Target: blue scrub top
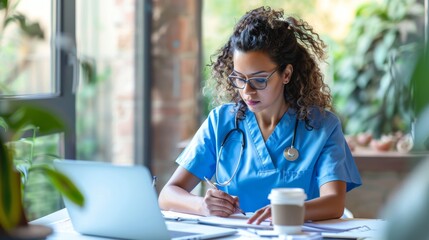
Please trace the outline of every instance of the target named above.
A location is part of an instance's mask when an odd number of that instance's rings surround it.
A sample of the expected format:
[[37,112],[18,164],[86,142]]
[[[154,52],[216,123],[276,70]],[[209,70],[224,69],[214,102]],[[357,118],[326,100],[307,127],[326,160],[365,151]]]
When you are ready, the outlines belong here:
[[245,144],[240,161],[241,136],[237,131],[233,132],[221,150],[221,145],[229,131],[234,129],[236,107],[233,103],[220,106],[212,110],[191,141],[175,162],[202,180],[206,177],[210,179],[215,176],[217,157],[221,151],[218,169],[219,182],[229,181],[238,163],[238,170],[228,186],[218,188],[231,195],[238,196],[241,208],[246,212],[253,212],[269,204],[268,196],[272,188],[289,187],[296,187],[303,188],[307,195],[307,200],[319,197],[319,187],[328,182],[338,180],[346,182],[348,191],[361,185],[361,179],[353,158],[343,135],[339,119],[333,113],[326,111],[324,115],[315,109],[311,113],[310,123],[314,127],[311,131],[306,128],[304,121],[300,120],[297,128],[294,147],[299,150],[300,157],[294,161],[287,161],[283,155],[284,150],[291,145],[296,119],[296,110],[291,108],[285,113],[265,143],[253,111],[246,110],[244,119],[238,122],[238,127],[245,132]]

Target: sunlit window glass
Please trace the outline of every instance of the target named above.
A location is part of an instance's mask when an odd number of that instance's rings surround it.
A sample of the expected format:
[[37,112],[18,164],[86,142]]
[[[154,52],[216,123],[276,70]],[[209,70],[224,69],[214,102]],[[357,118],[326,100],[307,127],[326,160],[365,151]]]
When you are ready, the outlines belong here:
[[136,9],[134,0],[116,1],[93,0],[89,1],[76,0],[76,40],[78,58],[81,64],[87,62],[93,69],[96,75],[90,81],[82,79],[79,84],[76,100],[77,117],[76,121],[77,131],[77,155],[78,159],[128,163],[133,162],[134,130],[134,63],[135,53],[134,46],[135,28],[134,17]]
[[7,1],[8,5],[4,8],[0,10],[0,23],[2,26],[0,29],[0,96],[16,96],[46,94],[54,94],[56,88],[54,79],[52,76],[51,67],[53,64],[53,55],[51,44],[51,30],[52,0],[22,0],[20,1]]

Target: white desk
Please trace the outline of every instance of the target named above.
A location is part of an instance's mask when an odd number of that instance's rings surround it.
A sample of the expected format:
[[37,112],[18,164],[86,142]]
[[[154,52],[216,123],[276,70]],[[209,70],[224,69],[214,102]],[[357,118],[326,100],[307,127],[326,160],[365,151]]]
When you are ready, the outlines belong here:
[[[67,210],[63,209],[46,216],[31,222],[33,224],[40,224],[49,226],[53,228],[54,233],[46,239],[51,240],[65,240],[69,239],[78,240],[96,240],[107,239],[105,238],[82,235],[74,231],[73,227],[69,218]],[[346,237],[359,237],[359,239],[366,239],[379,240],[380,233],[385,225],[385,221],[374,219],[351,219],[347,221],[358,221],[365,224],[365,228],[352,230],[347,232],[337,233],[329,233],[329,236]],[[266,239],[268,238],[263,238],[244,229],[239,229],[237,234],[222,239],[236,239],[234,240],[243,239]],[[277,237],[272,239],[278,239]]]

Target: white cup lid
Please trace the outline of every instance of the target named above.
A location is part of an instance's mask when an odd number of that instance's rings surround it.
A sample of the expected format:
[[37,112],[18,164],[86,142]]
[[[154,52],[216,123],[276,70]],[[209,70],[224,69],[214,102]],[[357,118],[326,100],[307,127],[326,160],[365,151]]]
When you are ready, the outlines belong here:
[[289,204],[287,203],[293,204],[297,204],[302,205],[307,196],[302,188],[274,188],[275,189],[272,189],[270,195],[269,193],[268,199],[270,199],[272,203],[284,203]]

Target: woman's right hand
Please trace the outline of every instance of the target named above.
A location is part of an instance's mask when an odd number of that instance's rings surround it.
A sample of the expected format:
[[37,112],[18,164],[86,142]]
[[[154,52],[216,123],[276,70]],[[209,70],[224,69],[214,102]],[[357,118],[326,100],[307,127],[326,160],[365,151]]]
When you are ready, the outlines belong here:
[[237,197],[234,197],[220,190],[214,189],[208,189],[203,199],[203,209],[204,215],[209,216],[214,216],[227,217],[237,212],[237,209],[239,202]]

